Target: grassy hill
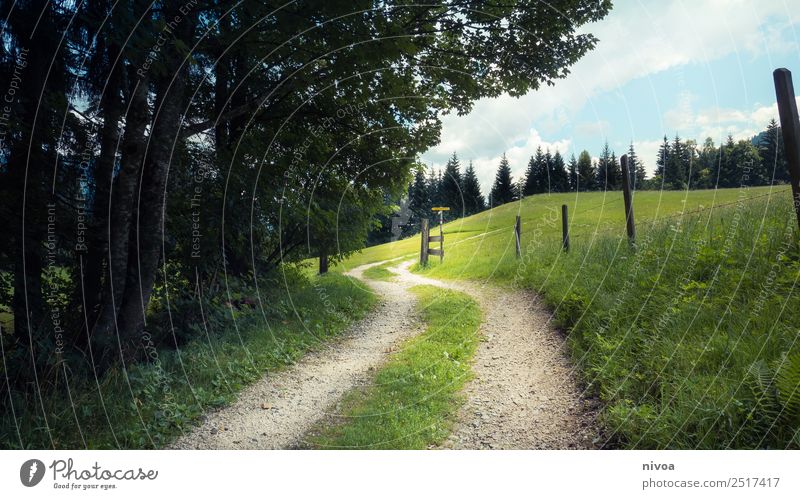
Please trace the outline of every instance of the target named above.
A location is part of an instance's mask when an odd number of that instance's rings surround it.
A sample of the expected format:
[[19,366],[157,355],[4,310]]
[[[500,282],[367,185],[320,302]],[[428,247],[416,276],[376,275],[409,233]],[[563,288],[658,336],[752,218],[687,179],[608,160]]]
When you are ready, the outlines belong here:
[[[442,265],[435,256],[427,268],[415,270],[437,278],[489,280],[497,284],[536,290],[551,305],[556,323],[566,330],[570,350],[588,385],[604,402],[603,420],[612,441],[631,448],[800,448],[800,349],[797,344],[800,313],[796,285],[800,270],[796,223],[787,187],[680,192],[639,192],[634,199],[638,238],[635,250],[626,243],[621,192],[539,195],[445,225],[445,259]],[[339,268],[418,253],[420,240],[416,237],[367,249],[342,263]],[[572,251],[561,252],[560,204],[570,205]],[[517,213],[523,219],[522,258],[516,259],[512,229]]]

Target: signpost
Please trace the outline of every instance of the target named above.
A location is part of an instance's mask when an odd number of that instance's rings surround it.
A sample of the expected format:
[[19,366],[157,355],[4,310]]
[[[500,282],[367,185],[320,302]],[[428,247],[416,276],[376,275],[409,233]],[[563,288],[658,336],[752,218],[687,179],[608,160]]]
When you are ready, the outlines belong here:
[[443,211],[448,211],[451,209],[448,207],[435,207],[431,210],[439,213],[439,227],[440,231],[439,236],[433,236],[429,238],[429,242],[440,242],[440,246],[439,250],[429,250],[429,254],[435,255],[438,253],[440,257],[440,264],[443,260],[444,251],[443,248]]
[[[439,236],[431,236],[429,226],[428,219],[422,219],[421,224],[421,241],[420,264],[423,266],[427,264],[428,259],[428,255],[438,255],[440,258],[440,262],[443,261],[444,250],[443,247],[443,212],[451,209],[448,207],[434,207],[432,210],[439,213]],[[429,244],[433,242],[439,242],[440,246],[439,249],[430,249]]]

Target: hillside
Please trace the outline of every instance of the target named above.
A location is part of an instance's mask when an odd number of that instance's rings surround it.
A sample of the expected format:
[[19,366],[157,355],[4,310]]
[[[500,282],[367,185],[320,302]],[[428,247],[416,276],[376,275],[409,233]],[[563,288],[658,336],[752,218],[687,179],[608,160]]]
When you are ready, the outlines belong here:
[[[634,201],[638,233],[637,248],[632,250],[625,239],[621,192],[535,196],[445,225],[445,259],[442,265],[434,257],[427,268],[415,271],[445,279],[477,279],[538,292],[551,307],[551,319],[564,329],[570,351],[590,391],[599,395],[604,405],[601,418],[611,439],[628,448],[798,448],[798,353],[796,325],[800,319],[795,284],[800,273],[795,223],[786,186],[766,188],[679,192],[639,192]],[[368,249],[339,265],[343,267],[418,253],[418,237]],[[570,205],[572,250],[567,254],[560,250],[560,204]],[[512,227],[517,213],[523,218],[522,259],[516,259]]]

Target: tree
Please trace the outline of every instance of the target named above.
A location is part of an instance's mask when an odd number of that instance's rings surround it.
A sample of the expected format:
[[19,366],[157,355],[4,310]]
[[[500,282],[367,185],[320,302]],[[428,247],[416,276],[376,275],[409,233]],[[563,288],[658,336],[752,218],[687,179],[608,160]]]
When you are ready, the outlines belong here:
[[408,197],[408,202],[409,218],[403,229],[403,236],[415,234],[419,229],[421,219],[429,217],[430,211],[432,207],[430,202],[429,191],[425,176],[425,166],[421,164],[416,168],[413,183],[409,186]]
[[735,150],[735,143],[732,136],[729,133],[726,143],[720,147],[720,157],[717,187],[721,187],[725,188],[732,187],[736,187],[741,185],[741,174],[738,162],[740,160],[736,157]]
[[697,164],[696,168],[697,174],[693,187],[699,189],[706,189],[713,188],[717,182],[717,175],[720,151],[715,145],[711,137],[707,137],[704,142],[702,147],[698,153]]
[[516,200],[516,195],[511,174],[511,169],[504,153],[500,162],[490,196],[490,206],[492,207],[501,205]]
[[605,142],[601,155],[598,159],[597,170],[597,183],[600,189],[605,190],[612,190],[618,187],[620,178],[619,169],[617,164],[616,157],[609,147],[608,142]]
[[440,206],[441,204],[440,194],[441,190],[440,186],[441,184],[441,175],[435,168],[431,167],[427,180],[427,192],[429,204],[432,206]]
[[456,218],[465,214],[466,208],[461,189],[462,187],[462,181],[460,169],[460,164],[456,153],[455,152],[447,162],[440,186],[442,206],[450,207],[450,211],[446,212],[444,218],[448,220]]
[[569,191],[574,192],[578,190],[578,164],[574,154],[572,154],[569,161],[568,165],[568,169]]
[[556,151],[552,158],[550,173],[552,192],[569,192],[569,176],[562,156],[559,151]]
[[530,195],[547,192],[549,187],[547,165],[546,157],[540,145],[536,151],[535,156],[530,157],[522,189],[522,195]]
[[762,159],[762,171],[764,176],[768,183],[779,182],[788,183],[790,179],[786,162],[783,144],[783,139],[781,129],[776,120],[772,118],[765,131],[759,135],[758,146],[759,154]]
[[[467,112],[477,99],[505,94],[522,95],[565,76],[572,65],[598,42],[583,26],[605,17],[611,2],[568,1],[558,8],[568,23],[554,23],[549,6],[530,0],[499,8],[486,2],[432,4],[315,2],[298,3],[203,1],[187,7],[167,2],[93,0],[89,2],[30,0],[4,8],[3,42],[0,46],[0,87],[8,89],[15,78],[25,82],[13,96],[13,112],[0,151],[0,213],[8,223],[8,236],[0,239],[0,276],[13,276],[11,303],[2,303],[14,312],[14,342],[6,345],[20,371],[36,357],[51,363],[49,373],[60,357],[29,351],[52,342],[42,289],[55,279],[46,268],[48,238],[56,241],[55,265],[66,277],[55,295],[75,337],[67,347],[69,358],[82,360],[90,351],[101,370],[115,363],[146,359],[141,333],[164,327],[151,315],[169,303],[186,304],[185,317],[198,317],[198,299],[209,287],[217,292],[220,280],[255,285],[256,277],[275,274],[281,264],[327,253],[335,260],[361,248],[377,220],[386,220],[396,202],[418,178],[413,158],[440,141],[441,115]],[[175,336],[166,333],[154,346],[168,347]],[[199,326],[189,320],[174,329],[192,332]],[[49,209],[60,217],[49,235]],[[78,364],[66,367],[73,372],[88,371]],[[425,95],[427,99],[405,99],[409,95]]]
[[462,179],[462,191],[464,199],[465,211],[465,215],[471,215],[485,210],[485,201],[480,189],[479,182],[471,160]]
[[635,151],[633,142],[631,142],[627,155],[627,162],[629,173],[629,182],[633,189],[643,189],[645,185],[646,175],[646,171],[643,164],[639,158]]
[[592,163],[592,159],[588,151],[584,150],[579,155],[577,164],[578,180],[576,190],[585,191],[595,190],[597,186],[595,169]]
[[665,134],[662,144],[660,145],[656,162],[656,167],[655,178],[660,182],[660,188],[665,188],[665,177],[667,166],[671,160],[671,147],[666,135]]
[[677,134],[669,150],[668,158],[664,168],[664,184],[666,188],[675,189],[685,189],[687,184],[689,167],[688,160],[689,155],[686,144],[681,141]]

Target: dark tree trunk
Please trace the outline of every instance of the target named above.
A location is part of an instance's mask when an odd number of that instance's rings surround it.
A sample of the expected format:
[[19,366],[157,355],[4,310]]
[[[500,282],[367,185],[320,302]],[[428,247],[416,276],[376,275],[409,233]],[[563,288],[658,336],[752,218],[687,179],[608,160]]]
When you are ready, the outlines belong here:
[[109,233],[108,256],[108,278],[105,285],[101,310],[92,334],[93,342],[102,350],[116,349],[116,317],[124,294],[128,269],[128,258],[131,227],[134,214],[135,197],[147,145],[145,133],[149,118],[147,101],[148,93],[148,80],[136,78],[135,68],[129,68],[131,85],[130,98],[126,118],[126,125],[121,147],[121,169],[116,179],[110,200],[111,211],[108,229]]
[[[159,76],[156,85],[156,109],[148,156],[141,177],[138,200],[137,223],[132,225],[125,290],[118,315],[118,334],[123,361],[127,362],[136,358],[140,343],[139,336],[146,323],[146,311],[152,292],[162,250],[162,239],[164,223],[165,189],[173,151],[181,149],[174,143],[181,139],[180,131],[189,63],[178,50],[169,51],[166,67],[173,70]],[[193,36],[196,19],[192,15],[182,21],[178,36],[188,47]]]
[[[83,303],[84,318],[89,329],[93,327],[97,319],[102,298],[103,286],[108,284],[108,271],[109,213],[110,194],[116,163],[120,134],[119,124],[122,112],[122,101],[119,89],[122,84],[122,67],[118,63],[111,72],[101,103],[104,121],[100,134],[100,153],[95,166],[95,193],[92,211],[92,223],[83,268],[83,286],[77,289],[82,292],[79,300]],[[119,50],[111,50],[109,57],[111,61],[116,61]],[[78,333],[76,340],[81,344],[86,335]]]

